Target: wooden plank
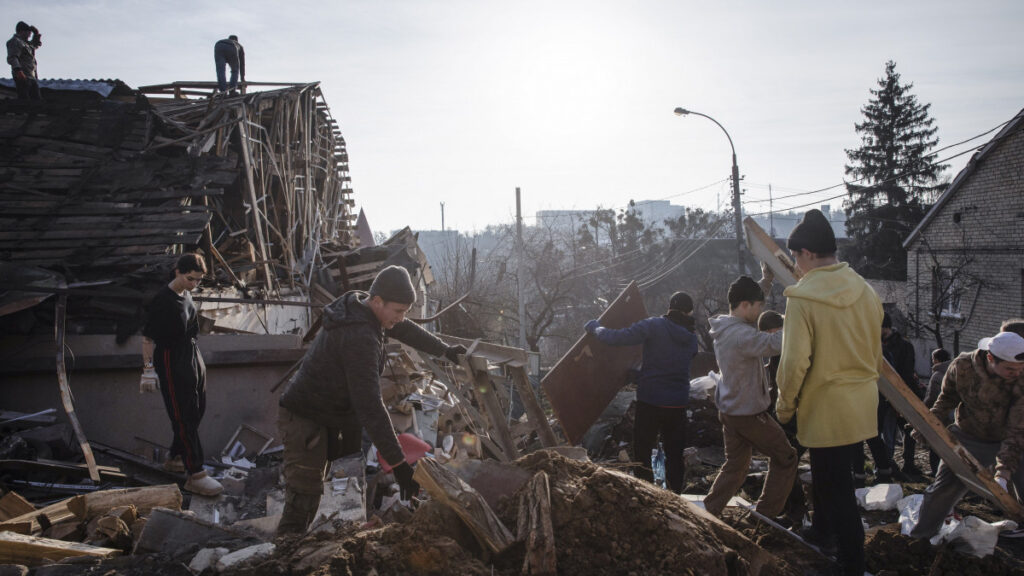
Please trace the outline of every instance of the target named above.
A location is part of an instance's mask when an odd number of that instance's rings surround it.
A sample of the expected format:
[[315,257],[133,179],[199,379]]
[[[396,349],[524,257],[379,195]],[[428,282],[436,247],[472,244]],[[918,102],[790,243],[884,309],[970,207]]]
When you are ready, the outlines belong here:
[[[504,414],[493,388],[493,384],[487,371],[474,368],[472,355],[474,346],[471,346],[464,357],[462,363],[462,368],[473,381],[472,389],[481,413],[485,419],[490,432],[495,435],[505,457],[510,460],[518,457],[518,451],[505,419]],[[487,360],[483,359],[484,364]]]
[[68,509],[67,504],[71,499],[67,499],[56,503],[41,509],[32,511],[10,519],[0,522],[0,530],[7,530],[24,523],[30,523],[30,528],[29,533],[33,534],[37,534],[50,526],[75,517],[75,515]]
[[80,423],[76,416],[65,365],[64,356],[66,347],[64,342],[67,295],[62,293],[57,299],[55,314],[55,332],[57,348],[56,359],[56,365],[62,403],[69,420],[74,430],[84,457],[88,466],[90,479],[95,483],[100,483],[100,476],[94,456]]
[[123,506],[133,505],[141,515],[145,515],[151,510],[158,507],[176,510],[180,510],[182,502],[182,495],[176,484],[99,491],[74,497],[67,502],[67,508],[81,520],[88,520],[96,516],[102,515],[111,509]]
[[[1013,517],[1024,518],[1024,508],[1009,494],[996,483],[992,472],[980,464],[974,456],[956,440],[916,395],[902,380],[889,363],[884,360],[877,388],[896,410],[917,430],[923,435],[930,446],[970,490],[987,499]],[[748,245],[755,256],[762,257],[783,285],[791,285],[790,276],[787,272],[792,273],[793,282],[798,281],[801,275],[773,240],[762,230],[758,224],[748,217],[744,222],[747,231]]]
[[99,547],[73,542],[19,534],[12,532],[0,532],[0,562],[11,564],[20,564],[31,567],[53,562],[57,562],[65,558],[81,556],[90,556],[98,558],[109,558],[121,555],[121,551],[116,549]]
[[528,416],[530,425],[537,433],[543,447],[553,447],[559,444],[545,414],[530,380],[525,365],[509,363],[505,366],[510,370],[511,375]]
[[[577,444],[626,382],[628,372],[641,358],[642,346],[615,347],[604,345],[591,335],[585,333],[545,376],[541,383],[569,443]],[[612,303],[600,318],[601,326],[615,329],[624,328],[648,316],[638,287],[633,281]]]
[[493,363],[502,363],[512,361],[520,362],[524,365],[528,365],[529,361],[529,355],[528,351],[521,348],[506,346],[480,340],[472,340],[438,333],[437,336],[446,342],[462,345],[468,347],[476,343],[474,350],[475,355],[484,357]]
[[19,516],[35,512],[35,507],[21,496],[15,492],[11,491],[4,495],[0,500],[0,521],[6,521]]
[[419,460],[413,477],[435,500],[453,510],[465,523],[482,547],[495,554],[501,553],[514,543],[514,538],[480,494],[444,466],[429,458]]
[[543,470],[534,475],[521,495],[518,511],[517,526],[517,540],[525,543],[525,552],[521,572],[525,575],[550,576],[557,574],[557,562],[552,519],[549,482],[548,476]]

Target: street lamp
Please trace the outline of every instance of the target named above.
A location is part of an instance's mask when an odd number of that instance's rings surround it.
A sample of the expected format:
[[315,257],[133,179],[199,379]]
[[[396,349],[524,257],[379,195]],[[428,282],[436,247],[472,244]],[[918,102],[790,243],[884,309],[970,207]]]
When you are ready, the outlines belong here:
[[740,194],[739,173],[736,156],[735,148],[729,134],[723,126],[716,120],[709,115],[678,107],[673,112],[678,116],[691,115],[695,115],[703,117],[715,123],[725,134],[729,142],[732,152],[732,177],[734,221],[737,246],[738,270],[741,275],[745,273],[745,266],[743,254],[743,241],[741,207]]

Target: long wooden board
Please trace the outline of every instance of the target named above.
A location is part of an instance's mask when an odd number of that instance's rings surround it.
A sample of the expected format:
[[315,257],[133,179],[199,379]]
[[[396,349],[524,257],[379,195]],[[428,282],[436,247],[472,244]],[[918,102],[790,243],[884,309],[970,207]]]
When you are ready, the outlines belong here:
[[[1017,518],[1024,518],[1024,510],[1018,502],[995,482],[992,472],[980,464],[947,430],[903,381],[887,361],[883,361],[882,373],[878,383],[879,390],[895,409],[917,430],[924,436],[929,445],[971,490],[995,504],[1008,514]],[[789,258],[755,221],[748,217],[744,220],[748,247],[754,255],[769,266],[783,285],[788,286],[799,280],[801,274]]]
[[[543,387],[570,445],[578,443],[626,382],[628,372],[642,356],[642,346],[614,347],[600,343],[594,336],[585,333],[540,382]],[[617,297],[599,319],[602,326],[615,329],[624,328],[648,316],[638,286],[633,282]]]

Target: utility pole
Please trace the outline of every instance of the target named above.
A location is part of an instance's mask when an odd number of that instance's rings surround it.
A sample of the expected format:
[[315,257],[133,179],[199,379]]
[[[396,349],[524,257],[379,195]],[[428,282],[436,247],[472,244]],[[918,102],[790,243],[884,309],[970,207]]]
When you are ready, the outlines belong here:
[[524,246],[522,232],[521,193],[519,187],[516,187],[516,225],[517,233],[516,244],[518,264],[517,269],[518,305],[519,329],[520,348],[527,349],[526,332],[525,300],[524,289]]
[[776,233],[774,228],[773,217],[773,205],[772,186],[773,185],[769,184],[769,213],[770,235],[774,240]]
[[441,231],[444,232],[445,230],[445,216],[444,212],[445,204],[444,202],[440,202],[441,216]]
[[744,243],[743,238],[741,196],[739,177],[739,173],[735,151],[732,155],[733,204],[735,233],[737,246],[738,268],[740,275],[745,274],[745,264],[743,254]]

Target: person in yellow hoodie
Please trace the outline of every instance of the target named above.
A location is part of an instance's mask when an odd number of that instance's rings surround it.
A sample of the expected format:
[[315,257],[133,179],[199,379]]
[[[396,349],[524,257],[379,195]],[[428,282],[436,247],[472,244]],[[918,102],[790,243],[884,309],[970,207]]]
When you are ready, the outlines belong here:
[[779,392],[777,411],[779,421],[784,424],[796,417],[799,442],[809,450],[813,484],[813,524],[804,536],[813,543],[828,546],[835,542],[843,574],[864,574],[864,532],[854,492],[853,460],[863,441],[877,434],[878,377],[882,359],[881,330],[883,311],[880,299],[862,277],[836,258],[836,241],[831,225],[819,210],[809,210],[790,235],[788,246],[803,276],[798,283],[785,289],[787,304],[780,364],[777,377]]

